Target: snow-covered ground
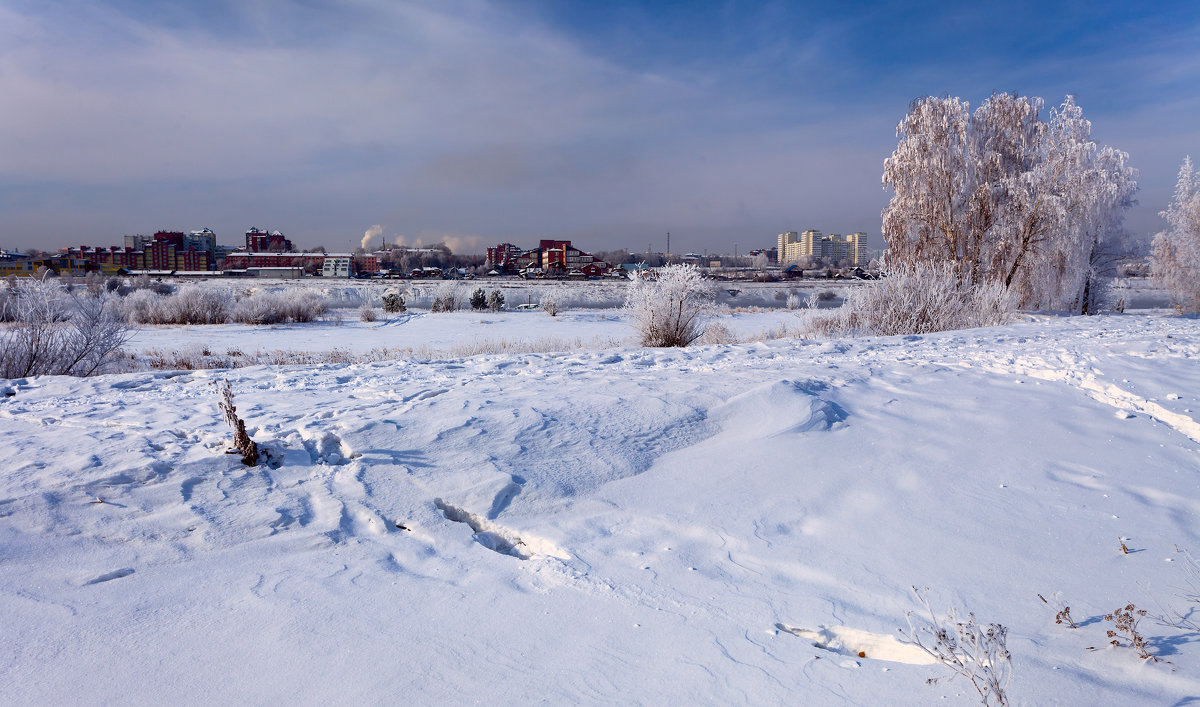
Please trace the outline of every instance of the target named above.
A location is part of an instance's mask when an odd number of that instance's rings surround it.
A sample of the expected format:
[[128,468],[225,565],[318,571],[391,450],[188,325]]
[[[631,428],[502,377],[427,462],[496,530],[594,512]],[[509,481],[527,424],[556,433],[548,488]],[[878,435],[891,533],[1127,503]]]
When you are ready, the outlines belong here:
[[[636,345],[636,330],[620,309],[567,311],[552,317],[538,310],[489,313],[466,311],[432,314],[420,311],[389,315],[381,312],[376,322],[363,322],[354,318],[338,319],[336,314],[324,321],[263,327],[241,324],[182,326],[141,326],[127,348],[135,352],[206,349],[219,353],[235,350],[247,353],[258,351],[326,352],[338,349],[362,354],[375,349],[409,350],[446,356],[460,349],[469,349],[485,343],[506,344],[516,349],[545,343],[538,348],[567,349],[594,349]],[[800,329],[802,312],[782,309],[750,312],[730,312],[713,318],[739,339],[768,338],[781,329],[794,332]]]
[[[0,680],[7,703],[535,703],[972,704],[979,698],[964,679],[924,684],[947,671],[893,638],[916,605],[909,586],[927,587],[935,610],[953,606],[1007,627],[1014,672],[1008,695],[1020,704],[1188,704],[1200,691],[1200,634],[1140,621],[1159,664],[1107,643],[1105,614],[1130,602],[1154,612],[1186,608],[1184,548],[1200,552],[1200,321],[1141,314],[1066,318],[1044,317],[1007,327],[923,336],[830,341],[781,340],[680,350],[624,348],[453,359],[0,381],[0,619]],[[225,452],[230,435],[217,410],[216,380],[232,382],[239,414],[274,464],[250,469]],[[360,331],[351,324],[279,329],[202,328],[250,347],[296,349],[284,337]],[[582,339],[628,336],[628,324],[601,313],[530,317],[531,327],[578,327]],[[393,329],[448,326],[457,318],[485,331],[487,314],[419,317]],[[1078,630],[1059,625],[1038,595],[1070,605]]]

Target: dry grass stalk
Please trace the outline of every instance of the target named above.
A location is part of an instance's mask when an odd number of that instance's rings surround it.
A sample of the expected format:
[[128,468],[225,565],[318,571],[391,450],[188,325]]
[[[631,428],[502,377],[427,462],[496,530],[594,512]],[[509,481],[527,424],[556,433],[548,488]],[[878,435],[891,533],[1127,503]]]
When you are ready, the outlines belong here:
[[245,428],[245,422],[236,415],[231,384],[227,381],[222,381],[216,384],[221,397],[219,405],[225,421],[234,431],[234,448],[242,454],[242,462],[248,466],[254,466],[258,463],[259,455],[257,445],[248,435]]
[[[908,631],[902,633],[901,641],[919,647],[951,670],[951,679],[956,675],[966,678],[977,691],[984,707],[1006,707],[1009,703],[1005,692],[1012,675],[1011,656],[1006,647],[1007,627],[997,624],[980,625],[972,612],[962,621],[952,607],[945,616],[936,615],[928,602],[927,589],[912,588],[924,610],[923,621],[914,622],[914,612],[907,612]],[[940,678],[929,678],[926,683],[935,684]]]
[[[1055,600],[1053,606],[1057,611],[1055,618],[1055,624],[1066,624],[1073,629],[1077,629],[1078,627],[1070,613],[1070,606],[1065,604],[1061,599],[1060,593],[1051,594],[1051,598]],[[1050,605],[1052,603],[1039,593],[1038,596],[1045,604]]]

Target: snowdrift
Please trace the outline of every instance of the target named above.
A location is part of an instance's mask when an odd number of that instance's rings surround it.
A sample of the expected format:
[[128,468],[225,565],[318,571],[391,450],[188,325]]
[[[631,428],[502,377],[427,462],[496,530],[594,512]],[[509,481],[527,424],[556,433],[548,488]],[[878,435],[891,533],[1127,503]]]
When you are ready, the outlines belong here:
[[[1200,551],[1200,338],[1196,320],[1138,315],[1059,319],[937,335],[819,342],[789,340],[677,350],[624,349],[431,361],[143,373],[80,379],[50,377],[6,382],[0,412],[0,621],[5,627],[0,675],[11,703],[384,702],[419,704],[633,703],[972,704],[979,698],[963,679],[925,684],[948,671],[898,639],[917,586],[929,587],[931,600],[1007,626],[1014,673],[1009,696],[1025,704],[1174,704],[1200,693],[1199,634],[1142,621],[1158,664],[1107,642],[1105,614],[1130,602],[1156,613],[1186,606],[1184,549]],[[231,454],[214,381],[231,381],[239,413],[270,463],[249,469]],[[1080,627],[1065,628],[1038,596],[1058,592]]]

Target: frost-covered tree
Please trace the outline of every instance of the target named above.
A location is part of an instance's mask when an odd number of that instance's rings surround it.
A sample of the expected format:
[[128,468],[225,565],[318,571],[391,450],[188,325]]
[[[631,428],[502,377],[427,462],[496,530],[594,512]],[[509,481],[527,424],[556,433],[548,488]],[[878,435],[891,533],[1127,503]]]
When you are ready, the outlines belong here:
[[62,375],[89,376],[101,372],[115,363],[120,356],[121,348],[134,334],[133,328],[114,312],[110,296],[86,294],[82,296],[62,290],[55,278],[25,278],[6,294],[6,318],[12,323],[0,332],[0,378],[13,378],[37,375]]
[[1174,197],[1167,209],[1159,214],[1167,221],[1167,229],[1156,235],[1152,242],[1151,269],[1153,278],[1169,291],[1176,311],[1187,313],[1200,313],[1200,174],[1194,170],[1191,159],[1187,156],[1181,165]]
[[1127,154],[1091,141],[1091,124],[1070,96],[1044,122],[1040,117],[1043,100],[995,93],[972,113],[967,102],[953,97],[916,100],[897,129],[899,144],[884,166],[883,183],[895,192],[883,215],[883,234],[889,245],[889,265],[909,265],[919,262],[952,262],[964,284],[977,285],[999,282],[1011,291],[1021,306],[1086,311],[1094,307],[1107,254],[1121,237],[1124,213],[1133,203],[1136,172],[1126,165]]
[[565,305],[566,293],[564,288],[559,285],[553,285],[543,290],[539,297],[539,306],[544,312],[553,317],[557,315]]
[[472,310],[479,311],[485,310],[487,306],[487,296],[482,288],[478,288],[472,292],[469,300]]
[[957,98],[929,98],[914,102],[897,128],[899,143],[892,155],[884,161],[883,183],[895,192],[883,215],[882,231],[889,245],[889,260],[894,262],[943,261],[960,261],[967,257],[967,234],[968,152],[969,105]]
[[657,279],[635,278],[629,286],[625,307],[638,331],[642,346],[667,347],[684,347],[696,341],[705,333],[707,315],[712,311],[714,299],[714,287],[712,282],[705,280],[699,269],[692,265],[677,264],[660,267]]
[[1023,208],[1016,210],[1016,222],[999,230],[999,237],[1016,247],[1003,281],[1023,305],[1087,313],[1096,312],[1125,240],[1124,214],[1134,203],[1133,196],[1137,189],[1135,170],[1127,165],[1128,154],[1107,146],[1099,147],[1091,138],[1091,124],[1083,115],[1070,96],[1052,113],[1031,169],[1022,179]]

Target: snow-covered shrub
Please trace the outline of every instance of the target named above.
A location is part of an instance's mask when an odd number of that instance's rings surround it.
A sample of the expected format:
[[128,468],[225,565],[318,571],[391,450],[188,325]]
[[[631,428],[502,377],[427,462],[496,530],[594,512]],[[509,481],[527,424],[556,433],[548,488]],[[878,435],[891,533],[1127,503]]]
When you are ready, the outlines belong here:
[[[964,621],[952,607],[945,616],[935,615],[926,596],[927,590],[912,588],[925,611],[915,622],[913,612],[905,612],[909,630],[902,632],[902,641],[917,646],[951,670],[950,678],[961,676],[969,680],[987,707],[1001,707],[1009,704],[1005,692],[1012,677],[1011,656],[1006,647],[1007,627],[997,624],[989,624],[985,627],[978,624],[973,613],[968,613]],[[940,678],[932,678],[926,682],[935,684]]]
[[130,323],[147,324],[159,323],[161,316],[160,312],[162,296],[155,294],[151,289],[139,289],[132,292],[120,302],[121,313]]
[[488,309],[493,312],[498,312],[504,310],[505,306],[505,299],[500,290],[496,289],[488,294],[487,305]]
[[0,289],[0,322],[4,322],[11,321],[16,312],[11,311],[11,304],[15,302],[16,286],[14,285]]
[[156,294],[154,288],[138,289],[121,301],[120,310],[128,321],[139,324],[213,324],[224,323],[228,320],[231,300],[230,293],[224,289],[203,287],[195,285],[186,285],[173,295]]
[[658,278],[654,280],[642,278],[635,279],[629,286],[625,308],[638,332],[642,346],[669,347],[682,347],[693,343],[704,334],[708,316],[713,310],[714,288],[711,282],[704,279],[698,268],[691,265],[669,265],[660,269]]
[[811,314],[807,324],[810,333],[829,336],[921,334],[957,329],[1001,325],[1011,321],[1014,307],[1011,295],[1001,283],[993,282],[971,287],[961,282],[952,263],[918,263],[897,265],[882,279],[849,293],[842,307],[827,314]]
[[288,322],[308,322],[318,320],[327,313],[329,308],[326,298],[316,293],[296,290],[285,290],[276,294],[280,302],[280,308]]
[[801,304],[801,300],[797,292],[792,292],[787,294],[785,305],[788,310],[796,310],[800,308]]
[[463,288],[459,283],[452,281],[443,281],[434,288],[431,297],[431,312],[451,312],[459,310],[462,306],[463,300]]
[[100,296],[105,290],[105,279],[101,272],[95,271],[85,273],[84,280],[84,284],[89,293],[94,296]]
[[230,293],[225,289],[204,287],[196,285],[186,285],[174,295],[166,298],[163,304],[169,321],[163,323],[184,324],[212,324],[225,323],[228,318],[231,301]]
[[399,313],[407,311],[404,298],[400,293],[394,291],[385,293],[382,298],[383,310],[388,313]]
[[36,375],[64,375],[89,376],[104,370],[120,357],[122,347],[134,333],[130,325],[117,314],[108,298],[89,294],[63,293],[56,279],[39,280],[34,278],[26,278],[7,293],[6,309],[11,323],[0,335],[0,377],[12,378]]
[[294,289],[286,289],[278,292],[259,291],[237,301],[231,310],[231,319],[236,322],[261,325],[294,322],[307,322],[316,320],[328,312],[328,305],[324,297],[315,293]]
[[1152,247],[1151,265],[1153,278],[1170,293],[1173,305],[1177,311],[1184,313],[1200,313],[1200,173],[1195,172],[1190,158],[1185,158],[1180,170],[1173,202],[1160,214],[1168,223],[1168,228],[1154,237]]
[[369,304],[364,303],[359,310],[359,315],[360,321],[367,322],[375,322],[378,318],[378,314],[374,307]]
[[562,287],[556,286],[551,286],[542,292],[539,299],[539,305],[541,309],[551,316],[556,316],[563,307],[566,293]]
[[726,326],[719,322],[710,322],[706,328],[703,334],[696,342],[703,345],[719,345],[736,344],[740,342],[739,338]]

